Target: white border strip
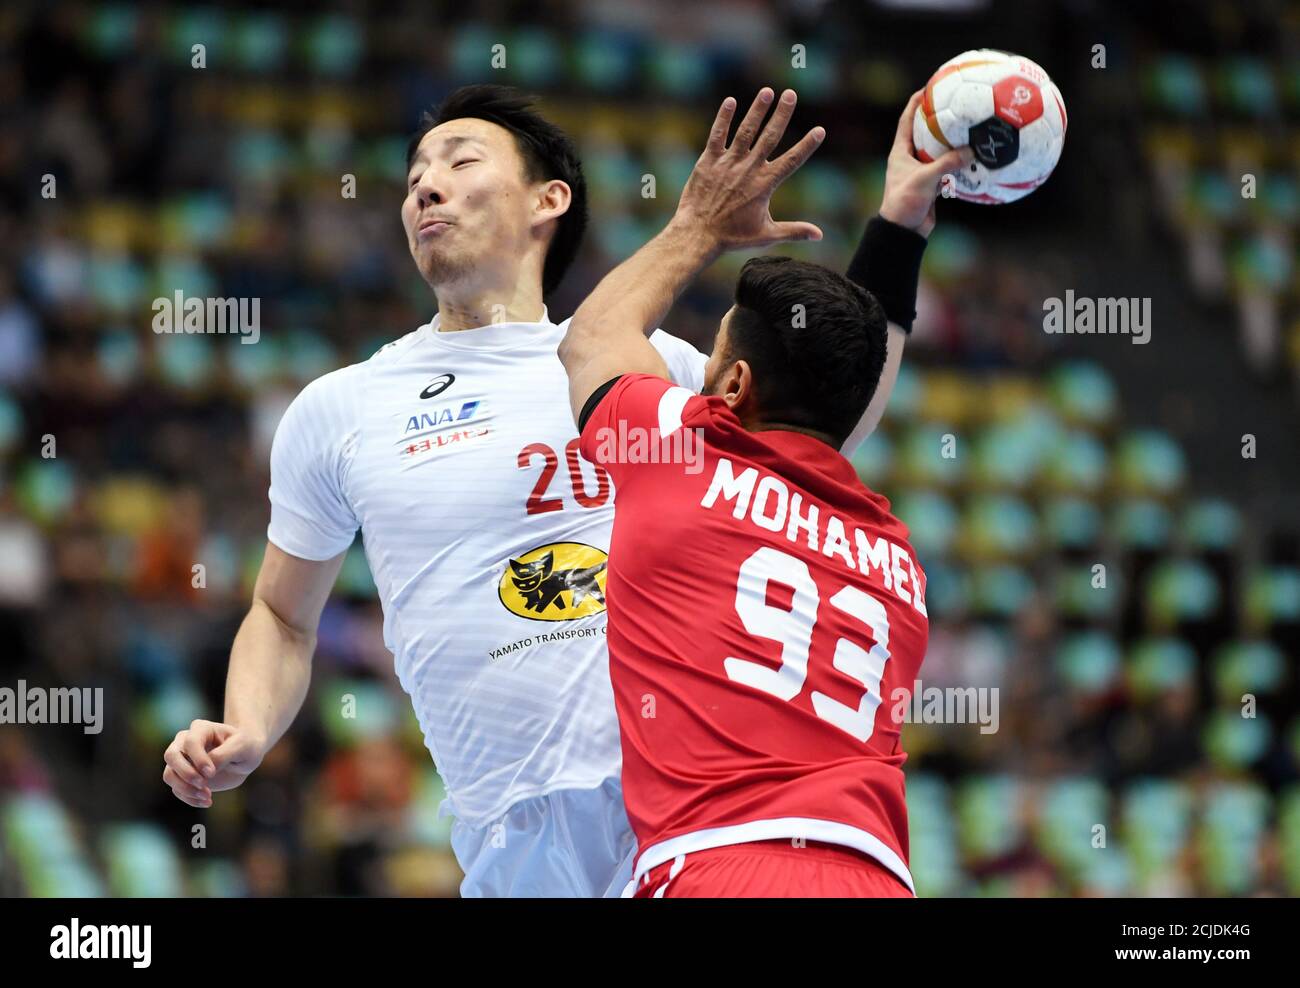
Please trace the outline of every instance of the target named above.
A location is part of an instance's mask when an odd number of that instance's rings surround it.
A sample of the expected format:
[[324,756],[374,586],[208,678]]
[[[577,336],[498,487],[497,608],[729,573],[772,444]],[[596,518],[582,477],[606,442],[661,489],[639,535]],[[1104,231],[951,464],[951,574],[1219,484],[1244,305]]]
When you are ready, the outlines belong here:
[[659,402],[657,411],[658,427],[661,438],[666,438],[682,427],[682,415],[686,404],[695,394],[685,388],[676,386],[670,388],[663,393]]
[[632,881],[637,882],[646,872],[664,862],[686,854],[723,846],[783,838],[801,838],[850,847],[872,857],[891,871],[915,894],[914,884],[906,864],[887,844],[865,830],[844,823],[811,818],[787,817],[752,821],[736,825],[693,831],[650,846],[638,856]]

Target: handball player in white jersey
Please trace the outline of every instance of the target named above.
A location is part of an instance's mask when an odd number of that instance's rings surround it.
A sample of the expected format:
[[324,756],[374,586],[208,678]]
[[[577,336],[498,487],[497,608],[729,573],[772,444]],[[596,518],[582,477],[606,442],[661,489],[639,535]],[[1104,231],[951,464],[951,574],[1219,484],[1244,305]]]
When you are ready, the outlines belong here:
[[[579,456],[565,370],[555,353],[568,324],[553,322],[544,303],[575,257],[586,222],[586,186],[572,140],[533,111],[527,98],[506,87],[478,85],[454,91],[428,118],[411,143],[401,217],[412,257],[437,299],[437,315],[363,362],[323,375],[300,392],[278,426],[272,449],[268,544],[248,612],[233,643],[222,722],[197,720],[166,749],[164,781],[189,806],[209,807],[214,793],[239,786],[288,729],[306,697],[319,616],[358,529],[383,606],[385,640],[449,795],[440,812],[454,814],[451,844],[464,874],[464,896],[619,896],[630,879],[634,846],[620,787],[621,751],[605,646],[605,565],[614,510],[609,476]],[[706,355],[658,330],[650,337],[677,384],[700,391]],[[883,405],[869,409],[853,444],[873,426]]]

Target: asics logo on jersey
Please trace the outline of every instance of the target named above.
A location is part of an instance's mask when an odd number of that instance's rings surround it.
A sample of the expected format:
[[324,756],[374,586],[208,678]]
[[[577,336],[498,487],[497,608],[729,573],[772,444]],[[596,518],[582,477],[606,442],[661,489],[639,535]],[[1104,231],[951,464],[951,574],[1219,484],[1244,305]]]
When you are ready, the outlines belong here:
[[510,559],[500,581],[499,590],[502,602],[508,609],[519,616],[543,620],[568,620],[599,612],[605,609],[604,579],[608,559],[603,551],[581,543],[556,543],[534,549]]
[[422,399],[426,399],[435,397],[448,389],[455,380],[455,374],[447,373],[434,378],[418,396]]

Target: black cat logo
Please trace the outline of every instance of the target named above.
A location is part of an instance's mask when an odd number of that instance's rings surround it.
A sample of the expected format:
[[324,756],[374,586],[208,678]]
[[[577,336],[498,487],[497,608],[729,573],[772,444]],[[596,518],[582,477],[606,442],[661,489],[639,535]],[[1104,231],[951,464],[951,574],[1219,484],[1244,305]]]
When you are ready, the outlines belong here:
[[520,616],[543,620],[565,620],[603,611],[606,601],[601,581],[607,566],[605,553],[593,547],[578,543],[557,543],[537,548],[510,560],[500,583],[500,596],[506,607]]
[[607,564],[603,562],[591,567],[566,569],[554,572],[554,552],[547,552],[541,559],[528,563],[510,560],[510,565],[514,573],[512,583],[525,597],[524,609],[544,613],[548,607],[554,605],[562,610],[567,607],[561,594],[566,590],[571,591],[574,607],[578,606],[589,595],[604,604],[604,596],[596,579],[597,574],[605,570]]

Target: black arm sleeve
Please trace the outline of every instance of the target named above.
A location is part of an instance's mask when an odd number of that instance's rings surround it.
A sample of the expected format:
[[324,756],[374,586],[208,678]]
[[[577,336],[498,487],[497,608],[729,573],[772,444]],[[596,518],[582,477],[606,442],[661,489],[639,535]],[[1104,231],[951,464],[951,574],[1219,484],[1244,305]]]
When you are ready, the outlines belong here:
[[589,397],[581,410],[578,420],[578,430],[580,435],[584,430],[587,423],[602,399],[606,396],[621,379],[621,374],[598,387]]
[[916,314],[916,303],[921,261],[928,240],[917,233],[877,216],[869,221],[847,271],[847,277],[873,294],[881,304],[889,320],[910,334]]

